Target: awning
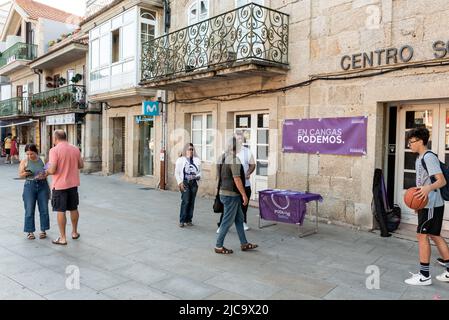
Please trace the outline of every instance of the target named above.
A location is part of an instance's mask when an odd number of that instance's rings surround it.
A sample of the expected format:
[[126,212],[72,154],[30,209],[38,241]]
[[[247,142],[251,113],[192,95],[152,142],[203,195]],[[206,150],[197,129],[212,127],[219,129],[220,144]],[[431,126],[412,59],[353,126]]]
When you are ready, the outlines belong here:
[[39,120],[29,120],[29,121],[17,123],[13,123],[5,125],[4,125],[0,123],[0,128],[5,128],[9,127],[18,126],[26,125],[30,124],[34,122],[39,122]]

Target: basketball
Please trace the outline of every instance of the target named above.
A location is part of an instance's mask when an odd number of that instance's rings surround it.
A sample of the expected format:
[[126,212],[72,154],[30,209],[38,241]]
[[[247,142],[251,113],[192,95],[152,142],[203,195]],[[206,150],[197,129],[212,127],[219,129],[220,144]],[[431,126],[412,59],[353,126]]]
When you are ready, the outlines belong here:
[[417,192],[419,188],[413,187],[415,188],[409,188],[406,192],[404,196],[404,201],[407,206],[411,209],[415,210],[419,210],[423,209],[427,205],[428,201],[427,197],[423,199],[418,199]]

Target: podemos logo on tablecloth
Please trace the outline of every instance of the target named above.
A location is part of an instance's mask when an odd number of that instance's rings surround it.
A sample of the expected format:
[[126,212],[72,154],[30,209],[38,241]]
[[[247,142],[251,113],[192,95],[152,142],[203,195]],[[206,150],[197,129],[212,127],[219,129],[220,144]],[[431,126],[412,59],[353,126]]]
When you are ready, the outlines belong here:
[[279,216],[278,217],[282,218],[283,217],[290,218],[291,214],[289,211],[285,211],[290,207],[290,201],[288,197],[286,195],[285,197],[286,205],[284,206],[281,205],[276,201],[274,193],[273,195],[272,193],[271,198],[272,203],[277,209],[274,210],[274,213]]

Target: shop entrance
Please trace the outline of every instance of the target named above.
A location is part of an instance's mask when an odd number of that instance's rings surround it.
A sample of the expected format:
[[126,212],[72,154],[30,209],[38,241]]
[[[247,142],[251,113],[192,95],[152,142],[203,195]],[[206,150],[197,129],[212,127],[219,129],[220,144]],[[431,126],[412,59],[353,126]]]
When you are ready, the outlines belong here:
[[[399,204],[403,213],[403,223],[417,225],[417,220],[416,215],[403,203],[403,195],[408,188],[416,186],[416,178],[415,163],[417,155],[411,152],[406,143],[405,138],[406,131],[416,127],[425,126],[430,132],[430,138],[428,148],[437,154],[440,160],[449,163],[449,103],[444,104],[428,104],[400,105],[397,109],[397,128],[396,135],[397,139],[396,144],[397,148],[395,169],[395,203]],[[444,230],[449,230],[449,202],[445,203],[445,213],[443,227]]]
[[118,173],[125,172],[125,140],[126,135],[125,126],[125,120],[124,116],[119,118],[112,118],[112,143],[113,163],[113,167],[112,174]]
[[154,121],[145,121],[140,124],[140,128],[139,165],[139,176],[154,176],[154,164],[155,146],[155,142]]
[[251,178],[252,195],[250,200],[258,200],[258,191],[268,189],[268,167],[269,145],[269,114],[262,112],[256,112],[254,113],[237,113],[235,116],[235,131],[241,131],[245,138],[245,146],[249,148],[251,151],[256,163],[256,169]]

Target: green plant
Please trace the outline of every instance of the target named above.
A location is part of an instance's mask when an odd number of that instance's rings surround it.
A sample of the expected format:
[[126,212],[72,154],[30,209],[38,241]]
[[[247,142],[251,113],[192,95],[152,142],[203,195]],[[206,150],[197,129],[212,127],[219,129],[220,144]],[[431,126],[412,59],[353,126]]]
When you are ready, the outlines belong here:
[[73,78],[72,76],[71,82],[76,84],[77,83],[83,79],[81,78],[83,78],[81,74],[77,73],[79,74],[76,74]]
[[56,44],[57,43],[53,40],[52,40],[48,42],[48,46],[50,47]]
[[62,77],[61,76],[58,80],[59,85],[62,86],[65,84],[66,84],[66,79]]

